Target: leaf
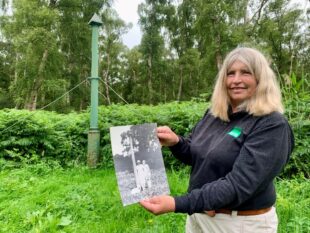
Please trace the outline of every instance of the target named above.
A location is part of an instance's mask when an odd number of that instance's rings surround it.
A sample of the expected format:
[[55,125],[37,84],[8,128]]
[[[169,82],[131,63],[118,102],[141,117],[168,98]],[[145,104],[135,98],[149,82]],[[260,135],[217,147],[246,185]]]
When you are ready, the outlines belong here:
[[67,216],[62,216],[58,225],[59,226],[67,226],[71,224],[72,223],[71,216],[69,215]]

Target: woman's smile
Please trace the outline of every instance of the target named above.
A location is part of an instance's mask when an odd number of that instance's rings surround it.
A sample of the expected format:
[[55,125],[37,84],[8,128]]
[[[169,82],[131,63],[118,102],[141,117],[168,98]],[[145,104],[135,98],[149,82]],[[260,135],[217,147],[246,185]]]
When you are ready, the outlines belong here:
[[233,108],[233,109],[237,107],[243,102],[251,97],[255,92],[257,84],[257,82],[254,76],[249,70],[247,66],[243,63],[239,61],[235,61],[228,70],[227,72],[226,85],[231,104]]

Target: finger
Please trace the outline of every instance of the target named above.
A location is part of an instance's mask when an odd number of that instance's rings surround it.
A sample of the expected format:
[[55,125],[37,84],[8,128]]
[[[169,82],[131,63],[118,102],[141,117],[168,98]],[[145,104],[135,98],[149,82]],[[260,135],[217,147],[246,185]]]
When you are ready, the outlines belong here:
[[210,210],[212,211],[205,211],[206,214],[211,217],[214,217],[216,214],[214,210]]
[[163,132],[164,131],[164,127],[162,125],[161,127],[157,127],[156,132],[159,133]]
[[153,213],[155,212],[155,205],[150,202],[146,200],[141,201],[139,202],[141,206],[150,212]]
[[157,133],[166,133],[171,131],[171,129],[167,126],[160,126],[162,127],[157,127]]

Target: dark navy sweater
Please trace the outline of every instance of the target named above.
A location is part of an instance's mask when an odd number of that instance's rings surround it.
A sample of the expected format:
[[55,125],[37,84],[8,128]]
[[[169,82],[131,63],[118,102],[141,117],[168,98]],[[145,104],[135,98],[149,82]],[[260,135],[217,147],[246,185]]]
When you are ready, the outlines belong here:
[[276,197],[275,188],[273,182],[274,178],[279,174],[288,160],[294,146],[294,139],[292,131],[286,119],[282,114],[275,112],[264,116],[256,117],[242,111],[243,112],[231,113],[229,122],[225,122],[207,112],[201,121],[197,124],[188,138],[180,137],[180,141],[175,146],[169,147],[175,157],[192,167],[191,172],[188,193],[185,195],[174,197],[176,205],[175,212],[179,212],[191,214],[202,212],[206,210],[215,210],[224,208],[234,210],[250,210],[270,207],[275,203]]

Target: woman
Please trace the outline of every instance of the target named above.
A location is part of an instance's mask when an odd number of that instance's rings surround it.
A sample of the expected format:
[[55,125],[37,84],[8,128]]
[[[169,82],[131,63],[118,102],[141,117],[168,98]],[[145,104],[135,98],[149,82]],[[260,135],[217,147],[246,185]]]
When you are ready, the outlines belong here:
[[293,134],[287,121],[282,114],[284,110],[281,101],[281,93],[274,74],[264,56],[257,50],[250,48],[236,48],[228,54],[218,75],[211,101],[211,108],[197,124],[188,138],[178,136],[167,126],[157,128],[158,138],[163,146],[168,146],[175,157],[192,167],[191,172],[188,193],[180,196],[158,196],[139,202],[143,207],[155,214],[174,212],[187,213],[186,232],[277,232],[278,221],[274,206],[276,198],[273,180],[281,171],[288,160],[294,146]]

